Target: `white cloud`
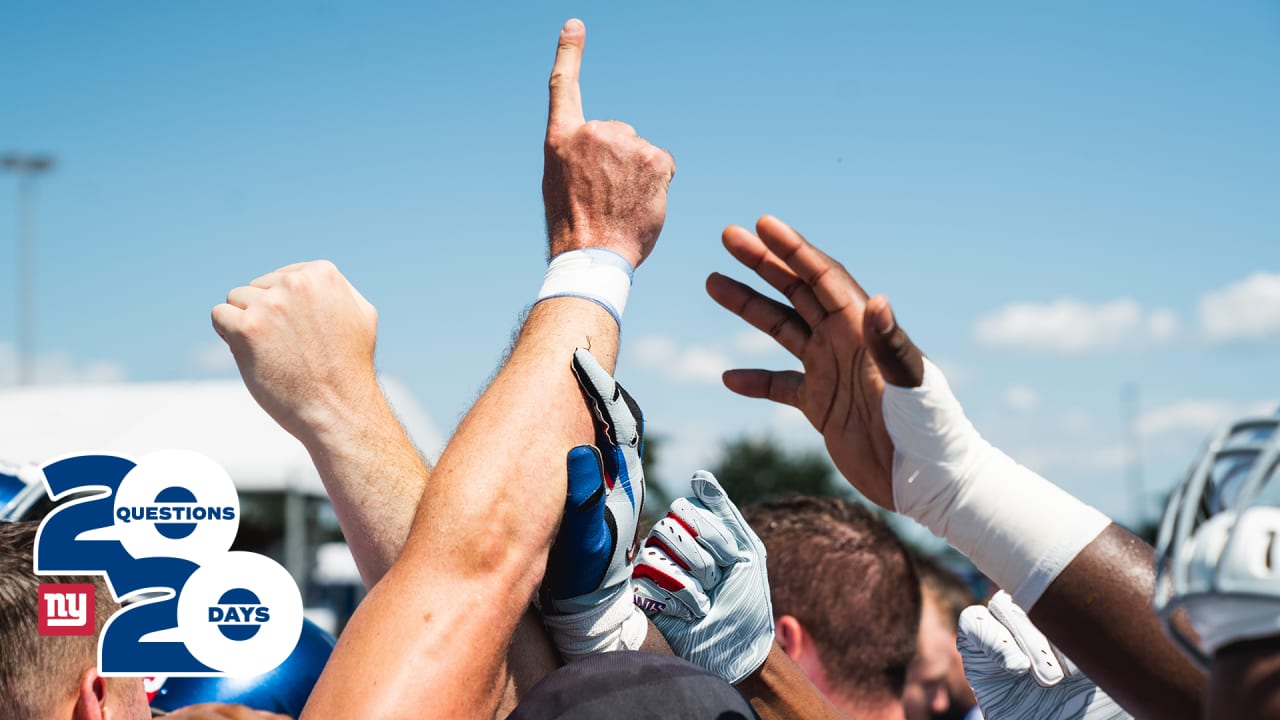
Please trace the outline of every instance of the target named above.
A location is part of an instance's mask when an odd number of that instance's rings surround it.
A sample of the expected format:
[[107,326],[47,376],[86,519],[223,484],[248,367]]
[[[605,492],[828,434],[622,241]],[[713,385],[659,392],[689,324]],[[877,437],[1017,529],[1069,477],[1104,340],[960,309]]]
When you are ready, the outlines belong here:
[[1047,304],[1013,303],[981,318],[975,324],[973,334],[979,344],[990,347],[1030,350],[1056,354],[1075,355],[1114,348],[1137,342],[1166,342],[1176,334],[1178,322],[1175,313],[1166,309],[1144,310],[1135,300],[1124,298],[1104,303],[1090,304],[1071,298],[1061,298]]
[[[36,357],[33,367],[33,381],[37,384],[72,384],[120,382],[126,377],[125,369],[121,364],[106,360],[91,360],[77,364],[69,354],[61,352],[51,352]],[[16,350],[8,343],[0,343],[0,386],[15,385],[19,378],[19,364]]]
[[751,329],[740,333],[735,337],[733,343],[736,350],[742,354],[754,356],[772,354],[783,350],[775,339],[768,334],[755,329]]
[[1258,272],[1238,282],[1221,289],[1205,293],[1199,301],[1199,320],[1202,333],[1210,342],[1261,342],[1280,341],[1280,274]]
[[220,340],[205,343],[193,348],[189,354],[189,365],[196,374],[207,376],[219,376],[231,374],[236,371],[235,361],[227,345]]
[[1146,326],[1147,336],[1151,341],[1161,343],[1170,341],[1177,336],[1180,324],[1178,317],[1173,311],[1166,309],[1157,309],[1150,312],[1147,317]]
[[647,336],[636,339],[629,344],[627,350],[640,366],[659,373],[668,379],[690,382],[719,383],[723,372],[734,365],[729,357],[717,349],[704,346],[681,346],[672,339],[664,336]]
[[1198,400],[1190,399],[1151,409],[1142,413],[1136,421],[1136,427],[1139,434],[1149,437],[1180,433],[1205,435],[1222,424],[1249,415],[1268,415],[1275,411],[1276,403],[1269,401],[1243,404],[1212,400]]
[[1003,396],[1004,402],[1011,408],[1015,410],[1024,412],[1034,409],[1038,404],[1038,396],[1033,389],[1025,385],[1018,385],[1010,387],[1006,390]]

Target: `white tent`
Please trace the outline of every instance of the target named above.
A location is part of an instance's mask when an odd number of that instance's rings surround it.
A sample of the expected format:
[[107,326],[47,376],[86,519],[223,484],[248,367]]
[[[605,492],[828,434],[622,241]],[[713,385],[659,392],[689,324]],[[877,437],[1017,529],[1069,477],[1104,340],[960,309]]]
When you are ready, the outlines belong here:
[[[167,449],[193,450],[212,458],[226,470],[240,492],[281,493],[284,497],[284,564],[302,585],[314,563],[305,530],[305,496],[325,496],[319,475],[302,444],[278,426],[256,403],[240,380],[224,380],[15,387],[0,389],[0,459],[16,464],[29,463],[43,464],[66,455],[93,453],[113,454],[136,460],[152,451]],[[386,396],[416,446],[433,462],[443,448],[443,439],[434,423],[403,385],[391,378],[380,378]]]
[[[101,451],[134,459],[158,449],[183,449],[197,451],[217,461],[228,472],[240,491],[294,491],[313,496],[324,493],[319,476],[301,443],[284,431],[258,406],[239,379],[167,382],[12,387],[0,389],[0,458],[13,463],[43,463],[61,456]],[[433,461],[442,448],[443,439],[435,425],[409,392],[396,380],[382,377],[383,390],[417,447]]]

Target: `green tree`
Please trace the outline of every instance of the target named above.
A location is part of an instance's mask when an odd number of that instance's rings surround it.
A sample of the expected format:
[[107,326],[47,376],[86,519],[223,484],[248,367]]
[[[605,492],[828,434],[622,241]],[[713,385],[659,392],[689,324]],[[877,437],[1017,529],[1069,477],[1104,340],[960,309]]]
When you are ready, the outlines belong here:
[[849,496],[849,488],[837,476],[827,456],[819,450],[790,451],[770,436],[747,435],[726,441],[722,447],[721,458],[712,471],[739,506],[790,495]]
[[672,499],[664,489],[663,479],[660,474],[659,466],[666,440],[665,436],[646,431],[642,448],[641,460],[645,476],[646,497],[644,502],[642,524],[645,528],[649,527],[666,513]]

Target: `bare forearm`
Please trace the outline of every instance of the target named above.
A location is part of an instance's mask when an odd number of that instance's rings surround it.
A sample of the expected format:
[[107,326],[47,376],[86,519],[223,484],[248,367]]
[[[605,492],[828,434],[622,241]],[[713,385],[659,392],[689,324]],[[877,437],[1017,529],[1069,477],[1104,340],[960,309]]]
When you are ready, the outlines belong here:
[[372,588],[389,569],[405,545],[422,493],[430,474],[429,466],[414,446],[382,394],[377,391],[358,407],[347,408],[345,420],[325,433],[308,438],[304,442],[319,473],[366,587]]
[[517,623],[540,580],[549,548],[563,508],[566,489],[565,460],[570,447],[592,440],[592,426],[569,365],[574,348],[588,346],[605,367],[613,367],[617,350],[617,324],[596,304],[576,298],[556,298],[536,305],[531,311],[509,359],[457,429],[422,496],[405,551],[357,611],[342,638],[347,647],[335,653],[307,707],[321,717],[343,717],[350,705],[350,677],[367,677],[383,686],[379,708],[360,707],[360,717],[379,717],[398,708],[416,708],[423,717],[492,716],[507,680],[504,659]]
[[[515,574],[513,590],[531,594],[536,588],[565,502],[567,453],[573,446],[593,441],[591,421],[570,366],[574,349],[587,346],[607,370],[616,363],[618,332],[616,322],[595,303],[575,298],[556,298],[534,305],[507,362],[458,428],[445,451],[420,505],[414,527],[448,528],[448,534],[414,533],[409,547],[417,561],[420,555],[455,559],[462,565],[442,569],[465,576],[491,573],[502,559]],[[483,557],[470,549],[470,542],[494,528],[504,528],[499,557]]]
[[1199,718],[1205,692],[1206,678],[1167,638],[1152,608],[1155,567],[1154,554],[1149,546],[1114,523],[1085,548],[1060,574],[1028,614],[1034,623],[1100,687],[1136,717]]

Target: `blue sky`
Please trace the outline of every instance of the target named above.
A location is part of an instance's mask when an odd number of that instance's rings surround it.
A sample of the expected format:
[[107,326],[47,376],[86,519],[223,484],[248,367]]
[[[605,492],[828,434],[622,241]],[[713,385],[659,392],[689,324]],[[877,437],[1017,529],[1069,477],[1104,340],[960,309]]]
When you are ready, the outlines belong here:
[[[723,367],[793,365],[706,297],[702,281],[714,269],[746,279],[718,243],[722,226],[776,213],[844,263],[870,291],[888,293],[904,325],[946,371],[979,429],[1007,451],[1122,520],[1134,517],[1125,474],[1125,387],[1137,387],[1136,430],[1146,491],[1157,496],[1182,472],[1213,423],[1280,403],[1274,372],[1280,351],[1280,8],[1266,0],[1235,2],[875,4],[836,3],[784,8],[780,3],[490,4],[235,2],[7,3],[0,7],[0,150],[52,151],[60,164],[39,186],[38,347],[42,377],[49,382],[227,377],[235,372],[207,317],[229,289],[287,262],[331,258],[381,311],[379,368],[404,380],[445,430],[456,424],[503,354],[515,319],[540,285],[544,244],[539,188],[546,81],[559,25],[580,16],[589,27],[582,86],[587,117],[623,119],[678,158],[666,230],[652,258],[638,271],[626,318],[620,376],[645,407],[651,430],[669,438],[662,474],[674,478],[716,458],[721,438],[768,431],[801,448],[818,442],[793,412],[731,395],[717,380]],[[0,193],[0,384],[13,380],[16,184],[4,175]]]

